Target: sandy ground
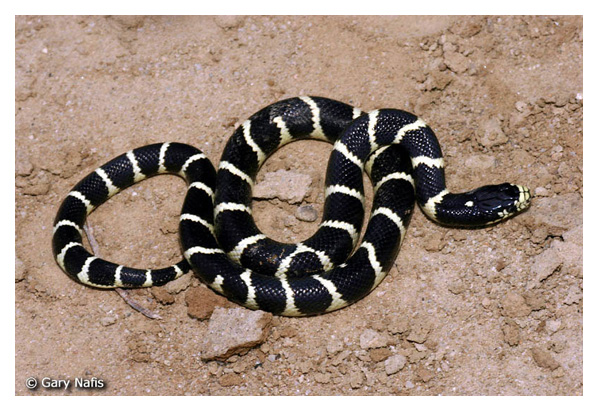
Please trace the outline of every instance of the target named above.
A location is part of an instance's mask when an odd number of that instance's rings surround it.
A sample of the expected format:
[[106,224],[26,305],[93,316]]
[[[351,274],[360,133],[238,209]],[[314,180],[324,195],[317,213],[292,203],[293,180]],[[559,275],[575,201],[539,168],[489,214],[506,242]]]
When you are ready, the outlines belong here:
[[[241,395],[582,395],[582,150],[582,17],[573,17],[151,17],[22,17],[16,19],[16,154],[15,394],[20,395]],[[189,317],[186,296],[203,286],[192,276],[177,288],[132,291],[134,299],[163,317],[152,321],[133,309],[114,292],[91,289],[71,281],[53,261],[50,244],[53,218],[63,197],[80,178],[118,154],[144,144],[175,140],[198,146],[217,164],[228,136],[248,116],[276,100],[305,94],[320,95],[354,104],[365,110],[392,106],[417,113],[436,131],[445,153],[449,188],[456,191],[507,181],[530,186],[535,195],[531,210],[498,226],[481,230],[454,230],[433,225],[417,209],[394,269],[376,290],[354,306],[326,315],[301,319],[275,318],[266,343],[225,361],[202,362],[198,350],[209,323]],[[177,222],[186,184],[175,176],[159,176],[123,192],[93,213],[89,220],[104,257],[126,265],[159,267],[179,260]],[[277,152],[260,172],[290,169],[313,177],[312,194],[303,202],[321,210],[325,166],[331,145],[301,141]],[[293,242],[308,237],[318,224],[294,221],[296,205],[277,200],[254,201],[257,223],[270,237]],[[103,389],[26,389],[27,377],[75,380],[98,378],[105,383]],[[400,370],[388,369],[390,357],[406,359]]]

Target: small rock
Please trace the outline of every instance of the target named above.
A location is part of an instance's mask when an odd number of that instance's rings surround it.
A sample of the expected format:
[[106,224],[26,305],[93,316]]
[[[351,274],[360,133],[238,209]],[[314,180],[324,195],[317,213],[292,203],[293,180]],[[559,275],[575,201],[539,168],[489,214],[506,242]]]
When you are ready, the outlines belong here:
[[561,327],[561,323],[562,324],[560,320],[547,320],[546,323],[545,328],[552,334],[553,334],[558,331]]
[[264,180],[254,186],[253,194],[254,198],[261,199],[267,199],[278,198],[279,200],[294,204],[300,203],[307,195],[310,189],[312,182],[312,178],[308,175],[280,169],[275,172],[270,172],[266,173]]
[[302,205],[297,208],[295,213],[295,217],[301,221],[312,222],[316,221],[318,217],[318,213],[316,209],[311,205]]
[[502,329],[504,336],[504,341],[511,346],[517,346],[520,342],[520,334],[519,329],[517,325],[513,323],[507,323]]
[[508,142],[508,138],[503,131],[501,126],[501,122],[496,118],[491,118],[482,124],[482,134],[478,134],[478,139],[479,143],[488,148],[504,144]]
[[545,350],[536,347],[531,349],[531,353],[534,361],[539,367],[546,368],[553,370],[557,369],[560,365],[551,355],[550,353]]
[[446,51],[444,54],[444,62],[447,67],[452,71],[456,73],[462,73],[469,69],[469,62],[467,58],[459,52],[451,51]]
[[295,217],[292,215],[288,215],[284,218],[283,223],[283,225],[286,227],[293,227],[296,225],[297,221],[296,217]]
[[425,342],[427,338],[430,331],[430,329],[426,326],[422,324],[416,324],[412,329],[410,333],[406,339],[411,342],[423,344]]
[[523,294],[525,299],[526,303],[531,309],[533,311],[537,311],[546,308],[546,303],[545,298],[541,292],[537,291],[530,290]]
[[434,373],[426,368],[420,366],[416,373],[418,377],[421,381],[425,383],[429,381],[434,377]]
[[444,239],[444,234],[441,232],[436,232],[428,238],[424,245],[424,248],[428,251],[435,252],[440,251],[445,247],[446,243]]
[[185,299],[188,309],[188,315],[192,318],[202,320],[210,318],[214,310],[218,307],[225,307],[229,306],[228,300],[205,287],[201,286],[192,288],[186,292]]
[[580,193],[568,193],[553,197],[543,197],[534,199],[533,207],[522,215],[522,221],[530,230],[542,229],[541,240],[544,240],[548,236],[552,236],[557,237],[563,235],[566,231],[582,225],[582,219],[583,201]]
[[517,101],[515,104],[515,108],[520,112],[524,112],[527,107],[527,103],[524,101]]
[[367,349],[383,347],[387,345],[387,337],[371,329],[366,329],[360,336],[360,347],[363,349]]
[[252,311],[242,308],[233,308],[229,309],[221,308],[216,308],[211,316],[206,336],[201,348],[201,359],[205,361],[214,360],[225,360],[235,354],[245,354],[251,348],[263,343],[266,339],[271,328],[272,314],[261,311]]
[[162,287],[171,294],[177,294],[187,289],[191,284],[192,279],[192,275],[188,274],[180,277],[179,278],[169,282]]
[[[534,275],[534,282],[540,283],[552,275],[557,272],[568,273],[575,276],[582,268],[583,246],[576,243],[578,237],[574,237],[572,241],[553,241],[550,247],[534,258],[534,262],[531,266],[531,271]],[[566,239],[566,233],[563,238]]]
[[369,353],[370,359],[374,362],[380,362],[386,360],[390,357],[392,353],[391,352],[388,348],[384,347],[380,348],[376,348],[370,351]]
[[22,193],[26,195],[35,196],[47,195],[51,187],[51,183],[49,178],[46,173],[41,173],[29,180],[27,180],[28,184],[22,187]]
[[512,292],[508,292],[502,303],[503,310],[503,314],[508,317],[525,317],[529,315],[532,311],[531,307],[527,305],[524,297],[516,293]]
[[314,374],[314,378],[316,382],[323,384],[326,384],[330,382],[331,380],[331,375],[327,373],[319,373],[321,372]]
[[399,317],[393,317],[392,321],[390,323],[387,328],[390,333],[395,334],[403,334],[409,331],[410,330],[408,318],[401,316]]
[[150,291],[151,293],[157,301],[164,305],[169,305],[174,303],[175,299],[173,295],[169,293],[162,287],[153,287]]
[[327,347],[327,352],[330,354],[334,354],[338,352],[343,350],[344,345],[342,340],[337,339],[333,339],[328,342]]
[[385,371],[387,375],[391,375],[396,373],[403,369],[407,362],[406,357],[400,354],[396,354],[388,358],[384,363],[385,367]]
[[352,353],[348,350],[345,350],[336,355],[331,361],[331,364],[335,366],[337,366],[342,363],[345,362],[346,358],[350,356],[351,354]]
[[466,287],[465,282],[459,279],[455,281],[454,281],[450,284],[448,288],[450,292],[456,295],[463,293],[466,289]]
[[243,383],[243,379],[240,375],[232,373],[228,374],[226,374],[221,377],[220,377],[218,381],[220,385],[224,387],[237,386],[241,385]]
[[564,304],[568,305],[577,304],[579,303],[583,296],[582,290],[577,285],[573,285],[567,290],[567,295],[564,300]]
[[423,352],[427,350],[427,348],[424,344],[414,343],[414,348],[419,352]]
[[30,176],[33,171],[34,167],[32,163],[30,162],[28,158],[23,155],[19,155],[19,153],[17,153],[16,158],[17,156],[17,161],[15,161],[15,172],[17,175],[25,177],[26,176]]
[[358,389],[359,388],[363,385],[364,381],[364,376],[363,372],[359,370],[355,370],[350,373],[350,377],[349,378],[350,382],[350,386],[354,389]]

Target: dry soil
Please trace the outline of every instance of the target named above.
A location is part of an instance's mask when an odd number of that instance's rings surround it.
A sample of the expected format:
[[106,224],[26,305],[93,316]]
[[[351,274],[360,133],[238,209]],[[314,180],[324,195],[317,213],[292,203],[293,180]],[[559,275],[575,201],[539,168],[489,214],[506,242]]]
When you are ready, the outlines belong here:
[[[15,317],[16,395],[250,395],[582,395],[582,217],[583,17],[543,16],[396,17],[356,16],[322,17],[281,16],[223,17],[73,17],[21,16],[16,18]],[[535,195],[530,211],[487,230],[453,230],[433,224],[417,209],[394,269],[373,293],[345,310],[310,318],[275,318],[267,340],[244,355],[236,355],[223,362],[200,360],[199,350],[209,323],[188,316],[187,296],[204,286],[192,276],[170,288],[131,291],[132,298],[162,317],[152,321],[127,305],[116,292],[92,289],[71,281],[54,262],[51,250],[52,221],[61,201],[78,180],[116,155],[148,143],[172,140],[196,145],[216,164],[230,133],[251,114],[276,100],[306,94],[330,97],[370,110],[389,106],[415,112],[435,130],[445,153],[449,188],[456,191],[507,181],[527,185]],[[177,231],[178,216],[186,184],[175,176],[159,176],[126,190],[93,213],[89,220],[103,257],[128,265],[158,267],[180,259]],[[324,143],[298,142],[276,152],[261,171],[291,170],[312,176],[311,194],[302,202],[322,210],[325,163],[332,147]],[[253,203],[258,226],[269,235],[284,241],[298,241],[312,234],[318,224],[295,220],[296,204],[268,198]],[[27,389],[27,377],[74,380],[98,378],[104,381],[103,389]],[[212,305],[226,304],[220,299],[210,299]]]

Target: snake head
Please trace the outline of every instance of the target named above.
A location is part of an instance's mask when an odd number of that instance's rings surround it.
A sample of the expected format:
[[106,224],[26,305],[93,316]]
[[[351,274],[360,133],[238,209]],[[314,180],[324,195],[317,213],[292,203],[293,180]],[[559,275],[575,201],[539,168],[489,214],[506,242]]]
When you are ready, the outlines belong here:
[[529,189],[523,186],[505,183],[504,184],[484,186],[465,194],[470,194],[472,197],[471,203],[467,201],[466,206],[471,205],[474,209],[475,213],[480,217],[480,223],[486,225],[498,222],[516,214],[529,206],[531,197]]
[[531,197],[529,188],[523,186],[507,183],[496,185],[487,185],[462,194],[448,194],[443,200],[443,204],[439,206],[437,217],[441,223],[466,227],[478,227],[493,224],[510,217],[527,208],[530,204]]

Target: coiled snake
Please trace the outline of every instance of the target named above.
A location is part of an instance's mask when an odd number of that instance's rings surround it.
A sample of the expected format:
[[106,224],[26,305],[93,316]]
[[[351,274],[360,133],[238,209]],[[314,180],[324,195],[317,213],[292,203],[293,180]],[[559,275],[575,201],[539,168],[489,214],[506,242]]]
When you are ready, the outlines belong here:
[[[471,227],[493,224],[524,210],[530,204],[530,191],[525,187],[506,183],[483,187],[461,194],[449,193],[446,187],[441,149],[432,130],[419,118],[402,110],[382,109],[366,113],[344,103],[320,97],[299,97],[276,102],[253,115],[237,129],[226,144],[217,173],[206,157],[196,148],[180,143],[160,143],[137,148],[113,159],[87,176],[71,190],[61,205],[54,223],[53,250],[57,263],[72,278],[84,284],[99,288],[144,287],[165,284],[193,268],[201,280],[215,291],[244,306],[289,316],[318,314],[342,308],[362,298],[378,285],[392,266],[406,232],[415,200],[429,218],[444,225]],[[93,256],[83,247],[82,228],[88,214],[109,198],[131,184],[160,173],[178,174],[186,180],[189,186],[180,217],[180,238],[185,259],[170,267],[155,270],[135,269],[112,263]],[[285,244],[268,239],[257,227],[252,217],[252,187],[259,168],[276,149],[292,141],[305,138],[324,140],[334,144],[327,171],[324,211],[318,231],[310,238],[297,244]],[[364,216],[364,199],[362,174],[365,169],[374,184],[374,197],[371,215],[362,242],[356,247]]]

